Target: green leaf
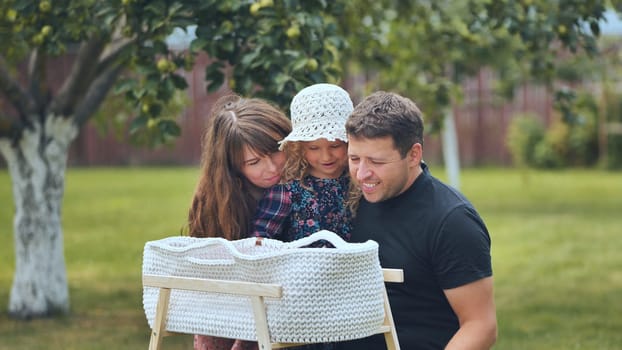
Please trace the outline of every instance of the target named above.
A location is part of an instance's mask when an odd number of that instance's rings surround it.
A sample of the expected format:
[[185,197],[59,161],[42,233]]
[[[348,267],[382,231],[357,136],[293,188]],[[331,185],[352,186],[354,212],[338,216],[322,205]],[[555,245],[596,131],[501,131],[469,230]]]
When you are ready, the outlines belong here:
[[190,51],[193,52],[199,52],[205,49],[208,45],[208,40],[203,38],[197,38],[193,40],[192,41],[190,45]]
[[169,101],[173,95],[176,89],[176,88],[172,80],[173,79],[164,79],[160,84],[157,90],[157,94],[156,96],[158,100],[165,102]]
[[175,87],[176,88],[180,90],[183,90],[187,88],[188,86],[188,84],[185,78],[176,74],[172,74],[170,77],[171,80]]
[[123,93],[129,91],[133,89],[137,86],[137,83],[135,79],[129,78],[128,79],[124,79],[120,81],[116,84],[114,89],[113,92],[115,94]]
[[165,42],[161,41],[154,41],[153,44],[154,49],[156,52],[163,53],[167,53],[168,51],[168,47]]
[[244,55],[240,61],[240,63],[244,66],[250,66],[257,58],[261,53],[263,46],[259,45],[259,46],[250,52]]
[[149,117],[144,115],[141,115],[132,120],[129,127],[129,132],[130,134],[134,134],[145,127],[149,119]]
[[301,57],[297,59],[291,64],[291,67],[292,71],[299,71],[304,69],[306,64],[308,60],[306,57]]
[[175,121],[171,120],[164,119],[159,122],[158,126],[160,129],[164,134],[176,137],[180,135],[181,135],[181,129],[177,123]]
[[153,103],[155,104],[151,105],[149,112],[152,117],[157,117],[161,115],[163,108],[162,104],[160,103]]
[[206,75],[206,81],[208,82],[207,91],[209,92],[213,92],[217,91],[224,82],[224,75],[222,72],[218,71],[214,71],[209,73]]

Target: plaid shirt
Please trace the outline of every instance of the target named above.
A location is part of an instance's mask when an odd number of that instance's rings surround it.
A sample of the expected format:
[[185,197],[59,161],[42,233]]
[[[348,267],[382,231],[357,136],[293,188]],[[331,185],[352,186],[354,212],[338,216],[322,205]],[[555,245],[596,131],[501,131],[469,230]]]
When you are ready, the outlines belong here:
[[352,214],[345,204],[348,194],[350,177],[345,171],[338,179],[321,179],[308,175],[302,181],[294,180],[284,184],[275,185],[266,191],[263,198],[259,201],[254,221],[254,236],[272,238],[287,242],[302,238],[323,229],[334,232],[347,241],[350,237]]

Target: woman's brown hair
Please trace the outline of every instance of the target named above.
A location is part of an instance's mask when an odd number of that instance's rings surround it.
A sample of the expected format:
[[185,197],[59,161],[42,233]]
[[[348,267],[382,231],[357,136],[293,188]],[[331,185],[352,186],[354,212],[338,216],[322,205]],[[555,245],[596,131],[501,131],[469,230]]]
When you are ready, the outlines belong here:
[[245,98],[235,95],[229,95],[221,98],[214,104],[203,139],[202,146],[201,173],[191,204],[188,217],[188,235],[195,237],[223,237],[230,240],[244,238],[250,230],[250,225],[256,205],[256,199],[252,194],[259,190],[246,179],[241,171],[244,160],[244,147],[247,146],[258,155],[267,155],[278,151],[278,141],[282,140],[291,130],[291,124],[282,111],[265,100],[254,98]]

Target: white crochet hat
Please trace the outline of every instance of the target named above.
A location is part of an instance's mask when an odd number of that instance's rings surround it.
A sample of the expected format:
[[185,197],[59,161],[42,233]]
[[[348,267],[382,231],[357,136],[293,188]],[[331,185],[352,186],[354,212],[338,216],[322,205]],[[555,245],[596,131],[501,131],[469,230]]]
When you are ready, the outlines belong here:
[[305,88],[295,95],[290,106],[291,112],[292,132],[280,142],[280,149],[287,141],[312,141],[323,138],[333,142],[337,139],[348,142],[345,128],[345,124],[347,119],[353,111],[353,104],[348,93],[343,89],[336,85],[324,83],[320,83]]

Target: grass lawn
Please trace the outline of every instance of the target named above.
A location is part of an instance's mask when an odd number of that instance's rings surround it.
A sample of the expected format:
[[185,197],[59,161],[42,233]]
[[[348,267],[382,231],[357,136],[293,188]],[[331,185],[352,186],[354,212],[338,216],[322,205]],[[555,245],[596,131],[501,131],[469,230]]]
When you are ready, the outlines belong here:
[[[593,170],[580,170],[553,172],[531,172],[527,184],[518,171],[507,169],[468,169],[462,173],[462,190],[478,209],[489,227],[493,242],[493,262],[499,331],[499,339],[495,349],[619,349],[622,342],[622,302],[622,238],[622,174]],[[143,246],[146,241],[179,234],[198,175],[198,168],[122,168],[116,169],[70,169],[67,174],[63,219],[66,262],[70,288],[71,314],[61,319],[48,319],[23,322],[7,318],[7,307],[14,265],[12,222],[13,208],[9,175],[5,169],[0,172],[0,350],[45,349],[147,349],[149,332],[142,306],[141,267]],[[165,338],[164,349],[192,349],[191,336]],[[434,174],[444,179],[442,170],[433,168]]]

